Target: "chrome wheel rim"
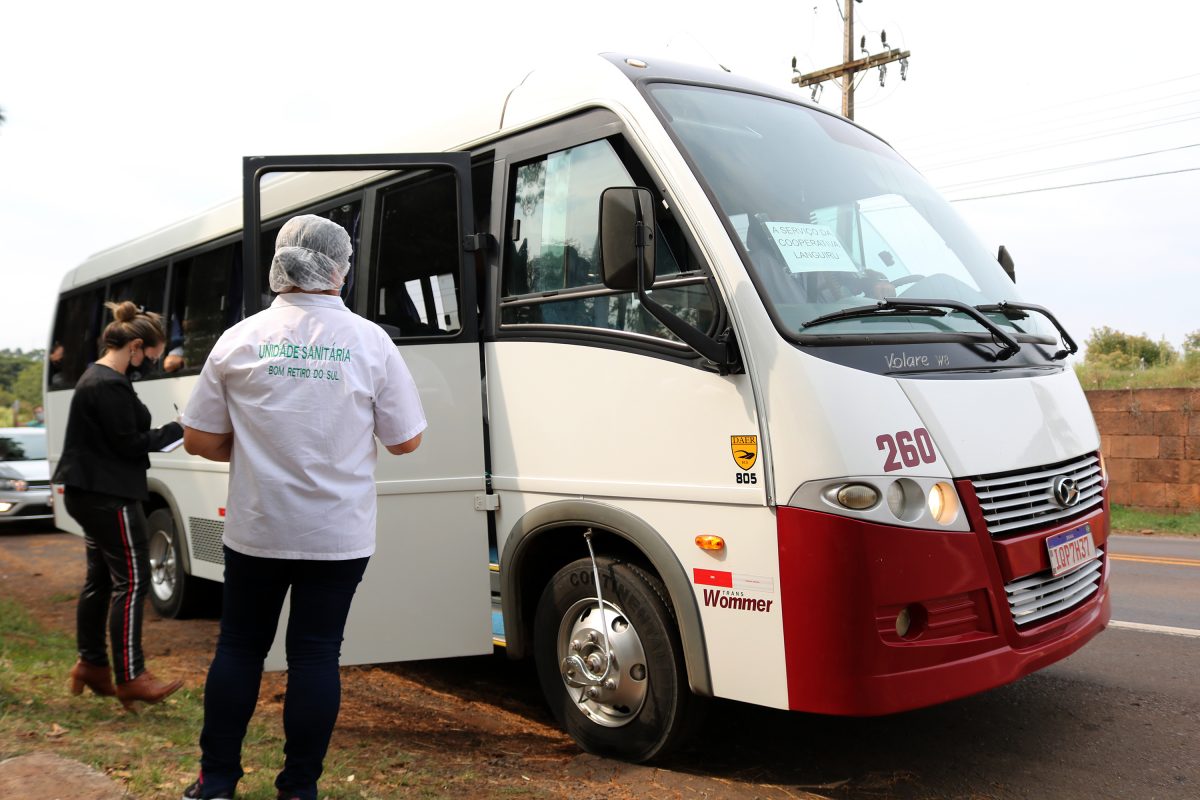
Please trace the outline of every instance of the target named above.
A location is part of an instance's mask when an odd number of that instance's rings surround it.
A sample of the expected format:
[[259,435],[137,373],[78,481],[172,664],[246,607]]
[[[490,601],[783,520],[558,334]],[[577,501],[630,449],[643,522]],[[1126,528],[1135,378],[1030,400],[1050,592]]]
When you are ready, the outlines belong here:
[[[564,687],[578,709],[593,722],[606,727],[620,727],[634,721],[644,704],[648,689],[648,676],[645,653],[640,637],[621,609],[608,601],[604,602],[603,623],[598,602],[593,598],[585,598],[574,603],[562,617],[557,640],[557,656]],[[608,635],[608,658],[604,641],[604,633]]]
[[149,555],[151,578],[151,588],[156,598],[162,601],[169,601],[176,591],[176,554],[173,538],[168,531],[156,530],[152,532],[149,544]]

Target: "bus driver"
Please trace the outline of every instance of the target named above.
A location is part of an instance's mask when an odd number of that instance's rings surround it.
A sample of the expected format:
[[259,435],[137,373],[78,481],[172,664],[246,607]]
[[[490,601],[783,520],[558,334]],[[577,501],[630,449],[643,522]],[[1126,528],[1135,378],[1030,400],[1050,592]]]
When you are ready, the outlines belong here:
[[279,293],[270,306],[227,330],[211,351],[183,416],[185,448],[192,454],[231,464],[224,534],[224,601],[219,640],[206,682],[199,779],[185,790],[184,798],[232,798],[241,775],[241,744],[257,700],[264,661],[273,639],[286,592],[292,590],[286,634],[287,686],[284,702],[285,763],[275,782],[280,797],[317,800],[317,782],[340,705],[339,655],[350,604],[376,544],[375,436],[396,456],[417,449],[426,421],[414,381],[392,341],[380,327],[349,311],[338,294],[350,267],[351,239],[340,225],[316,215],[292,217],[279,231],[269,277],[271,290]]

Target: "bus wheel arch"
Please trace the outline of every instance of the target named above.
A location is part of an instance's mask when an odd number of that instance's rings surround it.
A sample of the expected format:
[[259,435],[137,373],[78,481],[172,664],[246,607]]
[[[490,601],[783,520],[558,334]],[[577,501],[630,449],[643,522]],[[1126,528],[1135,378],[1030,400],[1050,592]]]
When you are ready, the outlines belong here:
[[661,581],[676,620],[690,691],[701,696],[712,696],[713,692],[700,611],[692,585],[683,566],[662,537],[644,520],[622,509],[593,500],[563,500],[545,504],[529,511],[511,528],[499,563],[507,651],[511,658],[522,658],[532,653],[533,622],[542,590],[560,569],[588,553],[582,532],[591,527],[597,558],[604,556],[631,564]]

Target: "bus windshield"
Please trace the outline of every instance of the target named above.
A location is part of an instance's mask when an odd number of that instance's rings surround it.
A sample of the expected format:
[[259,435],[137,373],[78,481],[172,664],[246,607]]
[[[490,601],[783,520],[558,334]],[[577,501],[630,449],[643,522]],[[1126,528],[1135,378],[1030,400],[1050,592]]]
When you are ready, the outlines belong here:
[[[1011,281],[950,206],[916,170],[879,139],[837,116],[782,100],[730,90],[658,82],[647,89],[710,190],[729,226],[746,252],[759,289],[785,333],[823,335],[982,332],[978,322],[961,313],[900,313],[849,315],[805,329],[805,323],[850,308],[862,308],[892,297],[949,300],[974,306],[1018,300]],[[998,313],[988,315],[996,324],[1015,332],[1053,335],[1053,329],[1037,315],[1011,320]]]

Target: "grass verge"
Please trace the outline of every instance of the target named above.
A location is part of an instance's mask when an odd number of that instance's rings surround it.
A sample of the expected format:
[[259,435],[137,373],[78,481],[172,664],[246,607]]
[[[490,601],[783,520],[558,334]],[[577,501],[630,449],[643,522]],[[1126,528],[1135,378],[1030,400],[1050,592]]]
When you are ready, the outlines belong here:
[[1149,530],[1157,533],[1192,536],[1200,536],[1200,513],[1190,513],[1174,515],[1147,512],[1127,507],[1114,505],[1111,508],[1111,526],[1114,531],[1127,532],[1140,532]]
[[67,692],[67,674],[74,661],[74,641],[62,633],[42,629],[23,608],[8,598],[0,598],[0,743],[0,756],[7,757],[35,751],[51,752],[87,763],[123,782],[134,796],[141,798],[178,796],[184,785],[178,782],[196,773],[196,741],[202,716],[202,700],[198,693],[183,689],[162,705],[139,716],[125,714],[113,698],[98,698],[88,692],[76,699]]
[[[176,799],[198,771],[198,737],[203,717],[203,692],[185,687],[159,706],[148,708],[139,715],[125,714],[114,699],[97,697],[86,691],[80,698],[69,695],[66,678],[75,658],[74,639],[60,632],[45,630],[13,599],[0,597],[0,760],[32,752],[50,752],[88,764],[121,782],[132,796],[144,800]],[[340,747],[336,730],[321,782],[321,797],[333,800],[378,800],[395,797],[465,797],[475,777],[468,772],[458,774],[384,739]],[[246,774],[237,788],[239,800],[275,800],[274,777],[283,760],[281,720],[260,710],[250,724],[242,753]]]

